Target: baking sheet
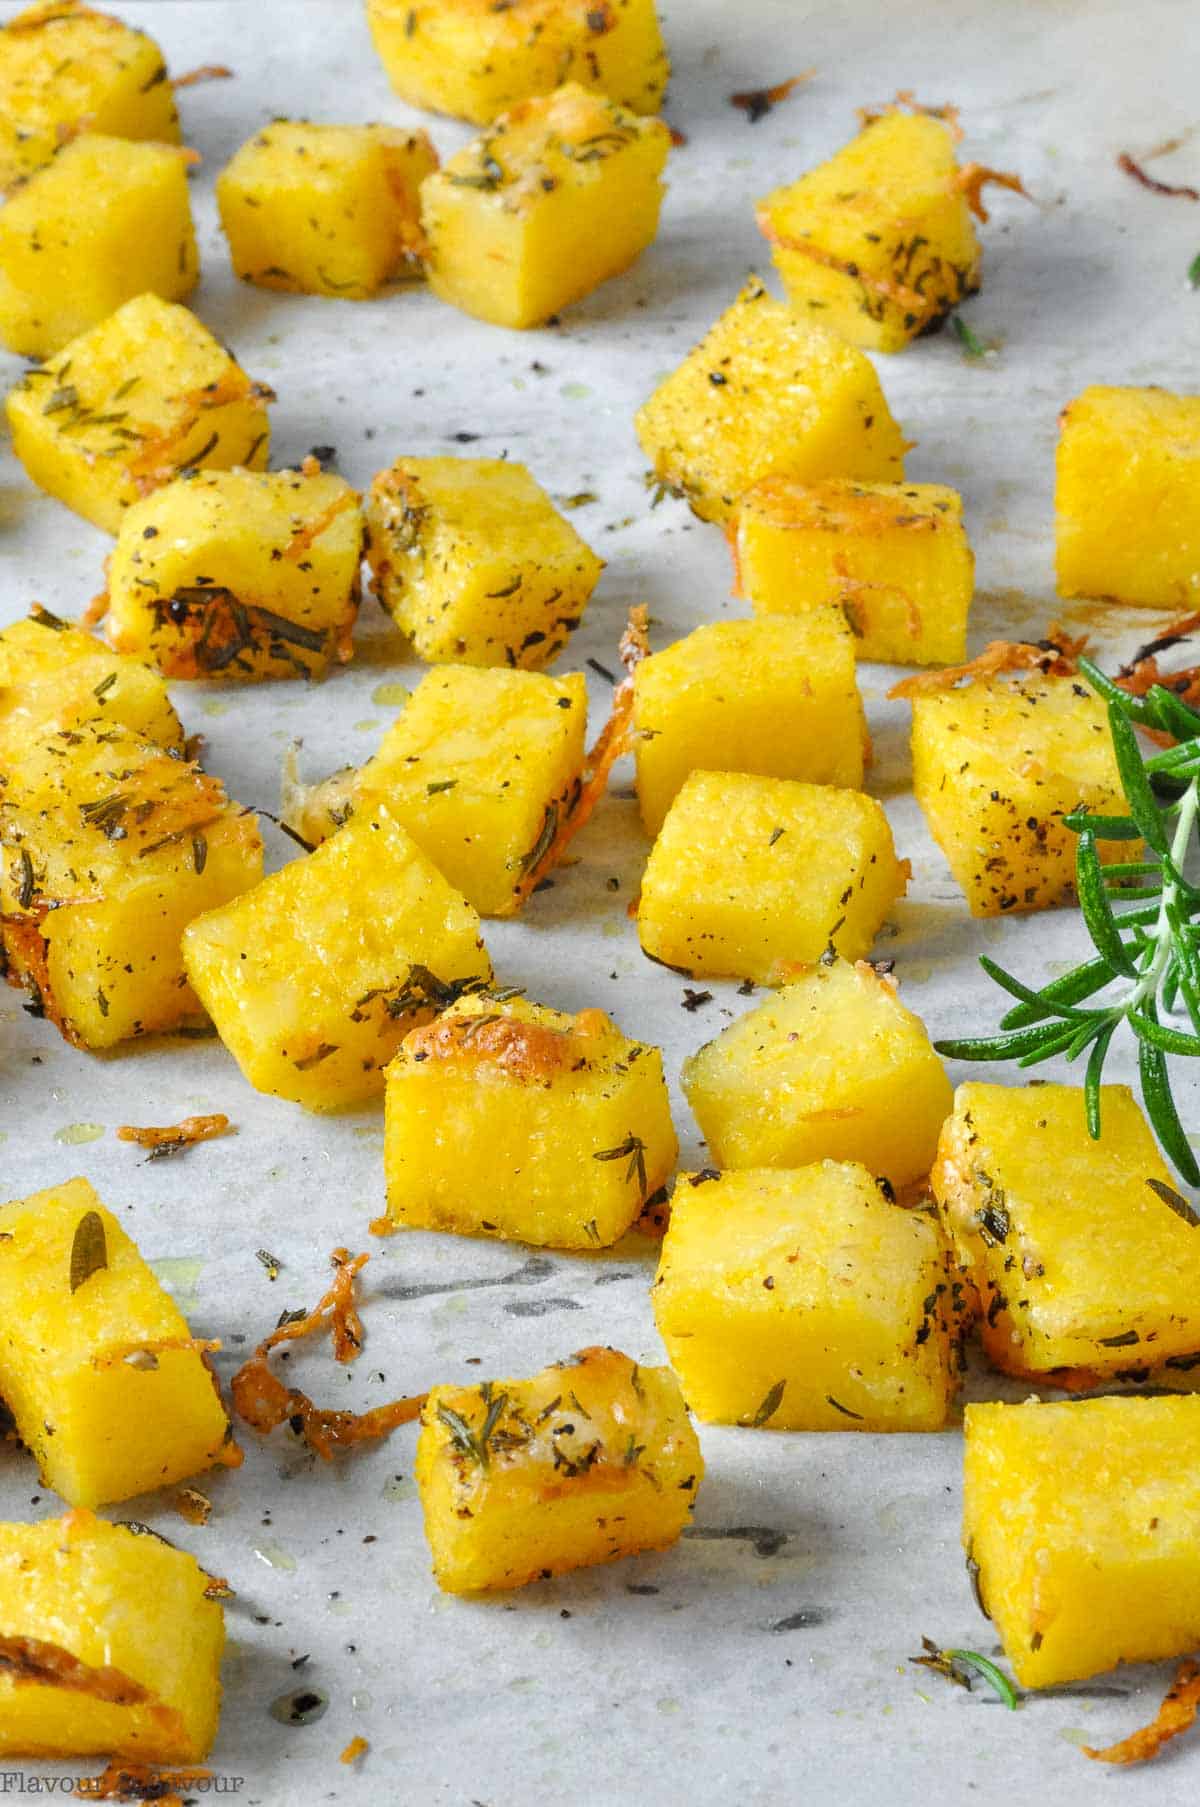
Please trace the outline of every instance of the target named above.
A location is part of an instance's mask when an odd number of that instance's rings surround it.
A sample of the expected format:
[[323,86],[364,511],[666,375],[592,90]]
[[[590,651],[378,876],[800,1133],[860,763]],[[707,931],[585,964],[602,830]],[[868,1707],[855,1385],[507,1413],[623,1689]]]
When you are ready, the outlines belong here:
[[[295,462],[314,444],[336,445],[340,470],[360,486],[394,456],[470,449],[523,459],[556,495],[597,494],[571,517],[609,565],[560,669],[609,664],[630,602],[648,600],[658,647],[700,622],[735,613],[723,538],[671,500],[650,511],[633,411],[765,258],[750,202],[833,150],[853,130],[853,109],[905,89],[963,106],[967,155],[1022,172],[1037,204],[999,193],[985,238],[985,288],[966,315],[996,356],[971,364],[949,333],[879,363],[890,404],[916,445],[908,475],[962,487],[979,564],[972,647],[997,633],[1040,632],[1054,613],[1050,532],[1056,411],[1090,380],[1195,386],[1200,299],[1183,280],[1200,243],[1200,210],[1143,192],[1114,168],[1114,154],[1188,136],[1157,168],[1172,180],[1200,180],[1194,8],[1185,0],[807,6],[779,0],[672,0],[663,8],[676,69],[667,114],[689,139],[673,158],[661,239],[636,268],[569,312],[561,327],[518,336],[467,320],[414,287],[368,305],[274,295],[235,284],[215,222],[214,172],[271,115],[416,121],[389,93],[356,0],[131,0],[117,9],[159,36],[174,71],[225,61],[237,78],[182,95],[186,135],[205,158],[193,189],[205,275],[193,305],[253,374],[275,385],[274,461]],[[1166,1806],[1196,1799],[1200,1751],[1179,1745],[1144,1773],[1100,1773],[1075,1747],[1108,1742],[1151,1716],[1168,1671],[1134,1669],[1003,1710],[985,1686],[966,1694],[905,1663],[922,1637],[991,1650],[992,1632],[973,1607],[958,1548],[960,1436],[794,1436],[702,1428],[707,1470],[693,1532],[676,1549],[477,1603],[441,1597],[432,1583],[412,1476],[414,1430],[328,1467],[278,1437],[246,1436],[245,1468],[202,1481],[216,1505],[208,1527],[188,1528],[156,1497],[109,1509],[157,1525],[235,1586],[216,1773],[239,1799],[275,1804],[362,1799],[516,1807],[545,1800],[682,1804],[822,1798],[1081,1804],[1099,1789]],[[162,1040],[98,1059],[72,1051],[7,993],[0,1001],[0,1197],[86,1174],[136,1237],[203,1335],[223,1338],[225,1377],[284,1308],[313,1303],[337,1243],[373,1251],[365,1277],[366,1353],[352,1370],[335,1370],[324,1351],[291,1369],[324,1403],[365,1405],[436,1382],[525,1373],[592,1341],[661,1360],[647,1295],[655,1248],[637,1239],[592,1258],[416,1233],[375,1241],[366,1225],[383,1207],[381,1110],[323,1120],[250,1091],[218,1043]],[[726,983],[694,1014],[681,1009],[683,981],[643,960],[625,913],[646,852],[623,767],[610,799],[576,845],[577,859],[515,924],[485,926],[498,974],[557,1007],[605,1006],[629,1033],[662,1044],[673,1080],[683,1057],[749,1005]],[[999,1001],[973,959],[986,949],[1038,983],[1078,956],[1083,934],[1073,912],[973,926],[907,792],[907,711],[884,700],[892,673],[867,665],[861,677],[878,758],[869,779],[916,871],[887,941],[906,999],[942,1035],[994,1022]],[[321,686],[177,687],[178,707],[237,799],[276,808],[282,750],[298,736],[309,775],[366,756],[395,712],[395,686],[415,681],[396,635],[369,603],[354,665]],[[74,615],[97,588],[109,541],[28,485],[5,446],[0,471],[0,612],[15,619],[32,600]],[[222,1109],[239,1135],[148,1166],[113,1128]],[[25,1519],[58,1509],[24,1454],[0,1453],[0,1517]],[[813,65],[816,79],[756,126],[726,104],[730,91],[772,83]],[[304,1682],[329,1696],[320,1722],[292,1729],[270,1717],[270,1702]],[[1124,650],[1153,632],[1162,617],[1118,612],[1105,623]],[[694,1123],[675,1091],[684,1164],[701,1159]],[[453,121],[424,120],[444,153],[470,135]],[[353,1772],[336,1759],[356,1734],[372,1748]],[[9,1763],[30,1789],[55,1766]],[[1184,1119],[1200,1124],[1194,1081],[1183,1079]],[[254,1255],[262,1245],[282,1260],[274,1284]],[[608,687],[593,679],[593,724],[604,718]],[[266,827],[276,864],[295,851]],[[0,357],[6,387],[22,366]]]

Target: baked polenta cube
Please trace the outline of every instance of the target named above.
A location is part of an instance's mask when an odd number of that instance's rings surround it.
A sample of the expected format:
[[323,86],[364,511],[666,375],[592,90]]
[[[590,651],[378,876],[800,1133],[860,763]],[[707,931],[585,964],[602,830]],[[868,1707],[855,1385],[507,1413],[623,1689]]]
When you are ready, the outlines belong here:
[[892,112],[870,122],[834,156],[793,183],[773,191],[758,204],[757,218],[795,311],[816,319],[854,344],[883,353],[899,351],[916,335],[930,329],[979,286],[981,252],[955,151],[952,125],[929,114]]
[[738,773],[695,771],[685,781],[669,808],[644,872],[637,917],[642,950],[655,960],[693,975],[737,977],[774,985],[785,981],[790,965],[815,961],[831,950],[853,961],[866,956],[892,904],[905,893],[909,867],[897,859],[887,817],[877,801],[857,791]]
[[69,729],[86,720],[119,724],[170,750],[182,752],[185,738],[161,674],[140,659],[115,652],[89,633],[36,604],[28,616],[0,631],[0,766],[17,765],[50,734]]
[[202,1346],[195,1343],[182,1314],[122,1227],[84,1178],[0,1206],[0,1391],[20,1437],[37,1461],[44,1481],[71,1504],[91,1506],[124,1499],[184,1479],[219,1463],[230,1435],[229,1422]]
[[188,195],[185,153],[178,148],[89,134],[68,143],[0,209],[0,339],[10,350],[29,357],[48,358],[134,297],[150,292],[172,302],[185,298],[198,278],[198,260]]
[[596,90],[641,113],[658,112],[671,70],[652,0],[504,0],[368,0],[367,15],[374,43],[393,89],[413,105],[486,125],[517,103],[548,92],[568,80]]
[[511,461],[432,457],[403,459],[375,477],[366,508],[367,551],[375,593],[422,658],[430,662],[540,667],[559,653],[580,620],[603,566],[523,465]]
[[0,1526],[0,1754],[49,1758],[110,1757],[140,1763],[189,1763],[205,1758],[215,1737],[220,1703],[219,1665],[225,1641],[223,1607],[210,1593],[212,1579],[190,1555],[140,1526],[106,1523],[80,1507],[58,1519]]
[[168,677],[239,679],[319,677],[332,661],[345,662],[352,656],[352,630],[358,609],[364,528],[359,496],[340,476],[307,467],[300,471],[196,470],[161,487],[125,512],[108,566],[107,634],[118,650],[152,659]]
[[902,664],[960,663],[965,657],[967,616],[973,592],[974,560],[963,526],[961,497],[953,490],[934,484],[868,484],[836,479],[808,485],[786,477],[770,477],[741,498],[733,531],[738,588],[759,615],[801,614],[839,604],[854,634],[859,658]]
[[905,444],[869,359],[838,336],[797,316],[752,277],[735,302],[673,374],[664,380],[637,414],[637,434],[659,484],[684,497],[701,518],[725,522],[735,515],[740,496],[765,477],[778,473],[809,482],[831,477],[901,481]]
[[[981,917],[1054,907],[1074,900],[1077,837],[1063,820],[1079,808],[1101,814],[1127,813],[1103,703],[1082,680],[1064,676],[978,677],[959,687],[914,694],[912,736],[913,787],[932,836],[944,854],[974,916]],[[1128,843],[1100,842],[1101,860],[1130,859]]]
[[1200,1573],[1196,1565],[1195,1525],[1200,1508],[1200,1397],[1124,1397],[1062,1403],[974,1404],[965,1407],[963,1542],[979,1594],[1021,1685],[1034,1688],[1091,1677],[1124,1662],[1153,1661],[1192,1652],[1200,1640]]
[[631,265],[656,236],[670,136],[662,122],[641,117],[572,83],[548,95],[521,103],[422,185],[422,215],[428,283],[442,299],[488,322],[513,328],[535,327]]
[[400,273],[420,247],[420,183],[439,163],[428,135],[380,125],[342,126],[276,119],[244,144],[217,177],[216,194],[235,273],[243,280],[265,288],[351,298],[369,298]]
[[960,1086],[942,1134],[931,1181],[946,1228],[983,1304],[982,1339],[988,1358],[1002,1371],[1041,1376],[1060,1369],[1085,1369],[1101,1375],[1142,1370],[1200,1352],[1200,1248],[1142,1112],[1125,1086],[1101,1089],[1101,1136],[1093,1140],[1088,1131],[1082,1087],[1052,1085],[1023,1088],[971,1083]]
[[75,1045],[99,1051],[136,1036],[194,1025],[204,1019],[183,972],[179,937],[191,918],[226,902],[257,882],[262,870],[262,845],[254,815],[229,800],[217,779],[117,722],[86,720],[47,735],[12,767],[0,795],[0,936],[11,982],[29,989],[36,1007]]
[[188,975],[224,1042],[252,1086],[317,1110],[334,1110],[383,1092],[383,1069],[410,1028],[427,1020],[466,989],[482,987],[492,975],[477,916],[385,808],[358,813],[314,852],[289,864],[232,904],[190,923],[183,942]]
[[943,1425],[954,1386],[956,1324],[948,1248],[938,1225],[927,1215],[898,1206],[863,1166],[828,1160],[789,1171],[754,1169],[724,1175],[707,1170],[678,1177],[652,1297],[658,1328],[689,1405],[703,1421],[791,1430],[936,1430]]
[[483,994],[461,998],[433,1023],[409,1033],[387,1073],[385,1150],[389,1216],[403,1226],[496,1236],[550,1247],[585,1249],[609,1246],[623,1235],[671,1174],[677,1151],[659,1049],[626,1039],[602,1010],[590,1009],[573,1016],[516,998]]
[[952,1089],[920,1020],[899,1002],[894,983],[869,966],[836,960],[813,966],[723,1031],[683,1064],[683,1088],[714,1162],[722,1169],[799,1168],[824,1159],[859,1163],[898,1189],[927,1178],[937,1152],[939,1131],[952,1106]]
[[428,672],[417,685],[375,755],[357,773],[333,776],[329,806],[295,823],[305,838],[322,840],[349,812],[382,801],[438,868],[483,917],[513,916],[525,901],[520,882],[570,809],[578,791],[585,753],[587,698],[585,679],[576,673],[560,679],[538,673],[445,665]]
[[45,363],[29,371],[8,395],[6,407],[14,452],[34,483],[104,530],[116,534],[125,511],[143,496],[179,475],[196,468],[266,467],[269,442],[267,404],[275,398],[270,388],[252,381],[189,309],[148,294],[134,298]]
[[47,0],[11,17],[0,31],[0,194],[11,190],[54,156],[60,145],[84,127],[91,132],[128,139],[178,143],[179,125],[172,88],[160,49],[148,34],[75,0]]
[[423,1411],[415,1467],[436,1579],[445,1592],[466,1593],[514,1588],[539,1579],[673,1544],[689,1521],[704,1464],[676,1379],[668,1367],[643,1367],[615,1349],[592,1347],[529,1378],[432,1388]]
[[1193,610],[1200,601],[1200,394],[1176,394],[1157,388],[1096,386],[1085,389],[1061,414],[1057,459],[1056,518],[1058,589],[1061,595],[1104,597],[1139,606]]
[[856,680],[854,640],[841,613],[827,607],[792,620],[735,621],[704,625],[668,648],[643,660],[635,669],[635,749],[638,793],[643,823],[650,834],[657,833],[676,794],[692,771],[711,767],[717,757],[728,770],[857,788],[863,779],[865,724]]

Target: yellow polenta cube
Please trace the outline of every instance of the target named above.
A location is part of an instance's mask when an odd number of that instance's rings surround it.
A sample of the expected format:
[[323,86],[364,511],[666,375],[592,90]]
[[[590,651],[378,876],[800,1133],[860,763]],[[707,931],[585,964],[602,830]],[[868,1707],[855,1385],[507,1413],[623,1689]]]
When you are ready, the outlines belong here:
[[894,984],[863,963],[856,966],[837,960],[816,965],[725,1029],[684,1064],[683,1087],[715,1164],[722,1169],[798,1168],[823,1159],[857,1162],[898,1188],[926,1179],[936,1154],[939,1132],[952,1107],[952,1089],[920,1020],[899,1002]]
[[402,459],[374,479],[367,506],[367,551],[376,595],[423,658],[429,662],[540,667],[560,652],[580,620],[603,566],[523,465],[503,460],[432,457]]
[[358,608],[364,527],[359,495],[339,476],[308,467],[299,471],[197,470],[158,489],[124,513],[108,568],[108,635],[118,650],[150,658],[171,678],[257,679],[321,676],[331,661],[346,662],[352,655],[352,631]]
[[652,1297],[657,1325],[690,1407],[703,1421],[791,1430],[934,1430],[942,1427],[954,1386],[953,1354],[957,1328],[947,1246],[938,1225],[926,1215],[899,1207],[861,1165],[829,1160],[787,1171],[756,1169],[724,1174],[707,1170],[678,1177]]
[[99,527],[115,535],[125,510],[154,489],[192,468],[266,467],[269,442],[267,404],[275,398],[268,386],[252,381],[188,308],[145,294],[128,302],[45,363],[29,371],[8,395],[6,407],[14,452],[33,482]]
[[89,720],[120,724],[165,748],[182,752],[185,737],[160,673],[140,659],[114,651],[84,630],[35,604],[29,616],[0,631],[0,766],[19,766],[26,754],[34,751],[47,736]]
[[183,151],[173,147],[89,134],[68,143],[0,209],[0,339],[10,350],[29,357],[48,358],[135,296],[151,292],[169,301],[183,300],[195,286],[199,271]]
[[676,794],[691,772],[711,767],[717,759],[729,770],[857,788],[863,779],[865,724],[856,680],[854,641],[843,617],[831,607],[791,620],[730,621],[702,626],[668,648],[643,660],[635,672],[635,756],[642,820],[648,832],[657,833]]
[[659,483],[684,497],[701,518],[724,522],[735,516],[740,496],[764,478],[778,473],[809,482],[831,477],[901,481],[905,444],[869,359],[838,336],[797,316],[752,277],[737,299],[673,374],[665,379],[637,414],[637,435]]
[[1200,394],[1176,394],[1157,388],[1096,386],[1085,389],[1061,414],[1057,458],[1056,517],[1058,589],[1061,595],[1106,597],[1141,606],[1193,610],[1200,601]]
[[219,1667],[225,1639],[223,1607],[207,1592],[212,1580],[189,1553],[124,1524],[109,1524],[80,1507],[57,1519],[0,1525],[0,1645],[6,1656],[0,1675],[0,1754],[48,1758],[109,1757],[140,1763],[189,1763],[205,1758],[215,1738],[220,1704]]
[[367,16],[376,48],[394,90],[413,105],[486,125],[517,103],[548,92],[568,80],[605,94],[640,113],[657,113],[671,70],[652,0],[508,0],[501,6],[494,0],[367,0]]
[[201,1009],[185,978],[180,947],[181,932],[192,917],[222,904],[257,882],[262,870],[262,846],[255,817],[228,799],[218,780],[117,722],[92,719],[48,734],[10,770],[0,800],[0,934],[12,981],[30,990],[34,1003],[74,1044],[100,1050],[137,1036],[201,1022]]
[[945,1122],[932,1178],[935,1195],[963,1268],[970,1273],[983,1307],[982,1338],[989,1359],[1003,1371],[1040,1376],[1062,1368],[1084,1368],[1102,1374],[1142,1369],[1200,1353],[1200,1238],[1169,1202],[1177,1196],[1145,1118],[1127,1087],[1109,1086],[1101,1090],[1101,1137],[1089,1136],[1082,1087],[1052,1085],[1024,1088],[972,1083],[957,1088],[953,1115]]
[[215,192],[236,275],[263,288],[355,298],[369,297],[397,276],[419,246],[420,183],[439,163],[427,134],[378,125],[342,126],[276,119],[247,141],[219,174]]
[[0,1207],[0,1391],[21,1439],[37,1460],[44,1482],[72,1504],[89,1506],[126,1499],[199,1473],[220,1460],[231,1431],[214,1377],[191,1337],[187,1322],[122,1227],[85,1179],[77,1179]]
[[463,990],[484,984],[492,976],[476,913],[446,881],[393,817],[383,807],[356,815],[313,853],[287,865],[227,908],[216,909],[190,925],[183,940],[187,973],[225,1044],[252,1086],[317,1110],[337,1109],[383,1092],[383,1069],[412,1026],[425,1021]]
[[173,92],[160,49],[148,34],[75,0],[51,0],[28,7],[0,28],[0,194],[10,190],[53,157],[63,141],[85,126],[88,131],[128,139],[178,143],[179,127]]
[[851,960],[866,956],[892,904],[905,893],[909,867],[897,859],[887,817],[877,801],[857,791],[738,773],[695,771],[685,781],[669,809],[645,868],[637,917],[641,946],[652,958],[693,975],[739,977],[773,985],[785,981],[790,965],[815,961],[831,949]]
[[[1074,900],[1077,837],[1063,820],[1078,808],[1102,814],[1125,814],[1126,810],[1103,703],[1082,680],[1063,676],[996,677],[914,695],[912,738],[913,788],[932,834],[976,917],[1054,907]],[[1132,858],[1127,843],[1100,843],[1102,860]]]
[[1069,1403],[971,1404],[965,1410],[963,1542],[981,1597],[1021,1685],[1035,1688],[1091,1677],[1124,1662],[1152,1661],[1193,1652],[1200,1639],[1200,1569],[1197,1565],[1195,1527],[1200,1509],[1200,1397],[1105,1397]]
[[539,325],[631,265],[656,236],[663,192],[662,173],[670,147],[669,131],[659,120],[645,119],[573,83],[519,105],[422,185],[422,215],[428,283],[443,300],[492,323],[518,329]]
[[387,1073],[385,1151],[389,1216],[404,1226],[495,1236],[553,1247],[585,1249],[611,1245],[624,1234],[672,1171],[677,1151],[659,1049],[627,1039],[603,1012],[593,1008],[573,1016],[513,997],[480,995],[461,998],[433,1023],[409,1034]]
[[894,112],[872,121],[835,155],[791,184],[775,190],[758,204],[757,217],[794,309],[867,349],[894,353],[934,326],[979,285],[981,252],[956,157],[952,126],[928,114]]
[[374,756],[354,774],[334,774],[329,807],[314,817],[306,813],[297,825],[306,838],[322,839],[354,810],[382,801],[441,872],[484,917],[515,915],[523,900],[519,882],[573,806],[584,761],[587,706],[586,681],[577,673],[558,679],[539,673],[445,665],[425,673]]
[[974,560],[963,526],[961,497],[941,485],[900,483],[870,484],[834,479],[812,485],[774,476],[753,487],[740,501],[733,535],[738,586],[758,615],[798,614],[839,604],[854,634],[859,658],[902,664],[960,663],[965,657],[967,616],[973,592]]
[[432,1388],[422,1414],[415,1469],[437,1584],[448,1593],[468,1593],[503,1589],[675,1543],[689,1520],[703,1472],[703,1459],[676,1380],[668,1367],[643,1367],[615,1349],[591,1347],[528,1378]]

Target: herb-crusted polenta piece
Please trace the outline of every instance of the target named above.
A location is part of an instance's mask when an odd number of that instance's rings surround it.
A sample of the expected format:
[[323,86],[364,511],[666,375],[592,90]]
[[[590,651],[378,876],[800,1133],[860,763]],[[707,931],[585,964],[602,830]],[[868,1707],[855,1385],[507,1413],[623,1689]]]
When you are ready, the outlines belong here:
[[525,901],[521,881],[577,796],[584,759],[587,707],[586,683],[578,673],[555,679],[545,674],[447,665],[428,672],[417,685],[374,756],[359,770],[338,774],[318,787],[296,825],[307,840],[320,840],[357,809],[382,801],[439,869],[483,917],[513,916]]
[[909,867],[897,859],[887,818],[879,802],[857,791],[738,773],[695,771],[685,781],[670,807],[644,870],[637,920],[641,946],[650,957],[694,975],[738,977],[769,984],[785,982],[790,965],[815,961],[831,950],[851,960],[865,957],[892,904],[905,893]]
[[68,143],[0,209],[0,339],[10,350],[28,357],[48,358],[135,296],[151,292],[170,302],[184,299],[196,285],[198,260],[188,195],[185,154],[177,148],[88,134]]
[[235,273],[243,280],[265,288],[357,299],[371,297],[401,272],[420,244],[419,185],[439,164],[428,135],[380,125],[342,126],[276,119],[247,141],[219,174],[215,191]]
[[1192,1652],[1200,1640],[1200,1578],[1196,1558],[1195,1527],[1200,1510],[1200,1397],[1112,1397],[1066,1403],[974,1404],[965,1407],[963,1543],[980,1593],[1021,1686],[1036,1688],[1087,1678],[1125,1662],[1151,1661]]
[[487,124],[519,102],[549,92],[567,80],[604,94],[640,113],[657,113],[671,72],[653,0],[507,0],[500,6],[493,0],[367,0],[368,20],[379,56],[395,92],[415,106]]
[[0,631],[0,766],[19,765],[26,752],[34,750],[48,735],[89,720],[120,724],[165,748],[182,752],[185,737],[161,675],[142,660],[113,651],[90,633],[36,605],[28,616]]
[[716,1164],[724,1169],[801,1167],[824,1158],[859,1163],[899,1188],[926,1178],[936,1155],[939,1131],[952,1106],[952,1089],[920,1020],[900,1003],[893,984],[864,963],[853,967],[839,960],[816,965],[722,1031],[684,1064],[682,1085]]
[[854,639],[839,610],[824,607],[793,620],[732,621],[704,625],[666,649],[643,660],[635,669],[635,747],[638,793],[643,823],[650,834],[657,833],[676,794],[691,771],[712,767],[716,757],[728,770],[857,788],[863,781],[865,725],[856,679]]
[[258,473],[245,470],[197,471],[159,488],[125,513],[108,567],[108,635],[118,650],[151,658],[171,678],[261,679],[321,676],[331,661],[346,662],[352,655],[352,630],[358,608],[364,527],[359,495],[341,478],[307,465],[305,469]]
[[267,404],[275,398],[270,388],[252,381],[188,308],[144,294],[128,302],[45,363],[29,371],[8,395],[6,407],[14,451],[33,482],[105,531],[117,533],[124,511],[153,489],[192,468],[266,467],[269,442]]
[[866,484],[834,479],[812,485],[774,476],[753,487],[739,502],[734,537],[738,585],[758,615],[800,614],[838,603],[855,635],[859,658],[904,664],[959,663],[965,658],[967,616],[973,592],[974,560],[963,526],[961,497],[953,490],[934,484]]
[[1200,1352],[1200,1239],[1184,1211],[1145,1119],[1127,1087],[1101,1089],[1101,1137],[1095,1141],[1088,1132],[1082,1087],[1051,1085],[1026,1088],[970,1083],[957,1088],[954,1111],[944,1125],[931,1183],[949,1233],[983,1306],[982,1339],[990,1360],[1003,1371],[1034,1376],[1077,1367],[1102,1375],[1149,1368]]
[[355,815],[315,852],[292,862],[226,908],[212,911],[189,926],[183,941],[187,973],[223,1040],[252,1086],[317,1110],[334,1110],[383,1092],[383,1070],[409,1029],[426,1021],[464,990],[477,989],[492,977],[477,914],[443,877],[386,809],[381,806]]
[[[1063,820],[1078,808],[1101,814],[1126,813],[1104,704],[1081,679],[1057,675],[1016,676],[976,677],[962,686],[914,694],[912,737],[913,788],[930,830],[977,918],[1054,907],[1075,900],[1076,837]],[[1099,858],[1109,861],[1136,858],[1128,843],[1099,842]]]
[[40,1010],[76,1045],[103,1050],[131,1037],[196,1024],[203,1014],[184,976],[179,938],[190,919],[239,895],[262,876],[262,845],[254,815],[229,800],[218,780],[119,723],[90,720],[53,732],[25,751],[0,786],[0,931],[11,982],[28,988]]
[[1200,394],[1176,394],[1157,388],[1096,386],[1087,388],[1061,412],[1057,458],[1056,517],[1058,591],[1064,596],[1108,597],[1136,606],[1193,609],[1200,603]]
[[862,353],[831,332],[800,319],[752,277],[734,303],[673,374],[664,380],[636,416],[639,440],[660,485],[683,496],[701,518],[724,522],[735,515],[739,498],[761,479],[778,473],[809,482],[832,477],[892,481],[903,479],[904,439],[889,410],[873,366]]
[[863,1166],[826,1160],[791,1171],[753,1170],[723,1174],[707,1171],[679,1176],[652,1297],[658,1327],[691,1409],[705,1422],[752,1425],[781,1430],[936,1430],[943,1425],[954,1386],[956,1319],[948,1247],[935,1221],[897,1205]]
[[189,1763],[205,1758],[215,1737],[220,1704],[219,1669],[225,1634],[221,1602],[207,1593],[213,1581],[190,1554],[153,1535],[138,1535],[131,1526],[107,1523],[80,1507],[55,1520],[0,1525],[0,1754],[55,1758],[104,1756],[142,1763]]
[[422,185],[422,214],[429,284],[446,301],[491,323],[525,329],[542,323],[630,265],[655,238],[663,192],[662,173],[670,147],[669,131],[659,120],[646,120],[574,84],[521,104]]
[[409,1034],[387,1073],[385,1152],[389,1215],[401,1225],[509,1238],[552,1247],[585,1249],[611,1245],[624,1234],[672,1171],[677,1150],[659,1049],[625,1038],[604,1012],[593,1008],[572,1016],[519,999],[482,995],[462,998],[432,1024]]
[[423,1410],[415,1470],[437,1582],[445,1592],[466,1593],[518,1587],[538,1579],[674,1544],[690,1518],[704,1464],[676,1379],[667,1367],[643,1367],[614,1349],[595,1346],[526,1379],[487,1382],[478,1387],[435,1386]]
[[510,461],[433,457],[402,459],[374,479],[367,506],[367,554],[376,595],[421,656],[429,662],[538,668],[557,655],[580,620],[603,566],[523,465]]
[[51,0],[28,7],[0,28],[0,194],[9,191],[52,158],[63,142],[85,126],[91,132],[128,139],[177,144],[180,130],[172,89],[160,48],[149,35],[76,0]]
[[758,205],[757,216],[794,309],[867,349],[894,353],[939,322],[979,285],[981,253],[949,123],[930,115],[893,112],[870,122],[837,154],[796,181],[769,194]]
[[112,1213],[103,1206],[87,1180],[79,1179],[0,1207],[0,1392],[15,1421],[18,1434],[37,1460],[44,1481],[71,1504],[91,1506],[129,1498],[198,1473],[220,1461],[231,1429],[215,1380],[181,1313]]

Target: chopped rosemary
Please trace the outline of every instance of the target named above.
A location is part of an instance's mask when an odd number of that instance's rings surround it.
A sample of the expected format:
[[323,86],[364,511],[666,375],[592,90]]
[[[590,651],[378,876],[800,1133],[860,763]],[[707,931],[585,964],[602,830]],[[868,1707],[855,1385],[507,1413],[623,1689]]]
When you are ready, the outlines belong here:
[[[1095,951],[1091,957],[1039,989],[1033,989],[983,955],[980,965],[1015,1000],[993,1034],[938,1042],[938,1051],[950,1058],[972,1061],[1013,1059],[1025,1069],[1060,1054],[1072,1062],[1087,1053],[1084,1091],[1089,1134],[1098,1139],[1101,1125],[1101,1078],[1108,1051],[1119,1030],[1131,1031],[1138,1046],[1140,1083],[1146,1111],[1166,1155],[1186,1183],[1200,1185],[1200,1166],[1182,1125],[1172,1089],[1167,1056],[1200,1056],[1200,889],[1185,878],[1183,868],[1196,839],[1200,804],[1200,712],[1157,682],[1139,697],[1123,689],[1085,658],[1079,672],[1107,704],[1113,749],[1128,808],[1127,815],[1102,816],[1080,810],[1064,820],[1077,835],[1076,884],[1081,914]],[[1100,844],[1140,840],[1146,845],[1142,860],[1102,864]],[[1170,738],[1166,749],[1144,755],[1134,731],[1139,725]],[[1187,1017],[1186,1030],[1165,1020],[1178,1004]]]
[[1016,1711],[1018,1698],[1012,1683],[990,1659],[976,1652],[957,1648],[941,1648],[932,1639],[922,1636],[923,1654],[909,1659],[913,1663],[933,1670],[949,1681],[970,1691],[972,1684],[967,1670],[973,1670],[992,1687],[1006,1708]]
[[69,1286],[72,1296],[96,1273],[107,1268],[108,1262],[106,1235],[103,1221],[95,1210],[89,1210],[79,1219],[72,1242],[69,1272]]
[[764,1398],[750,1422],[753,1428],[762,1428],[775,1413],[782,1401],[787,1384],[785,1378],[774,1383]]
[[593,1159],[604,1162],[613,1161],[628,1157],[628,1163],[624,1180],[628,1181],[636,1175],[640,1191],[644,1197],[647,1187],[647,1174],[645,1162],[645,1143],[631,1131],[623,1142],[610,1149],[594,1152]]
[[981,341],[968,324],[957,312],[951,315],[951,325],[966,357],[973,360],[982,359],[990,355],[989,348]]
[[1198,252],[1189,265],[1187,273],[1187,279],[1189,286],[1193,289],[1200,289],[1200,252]]

